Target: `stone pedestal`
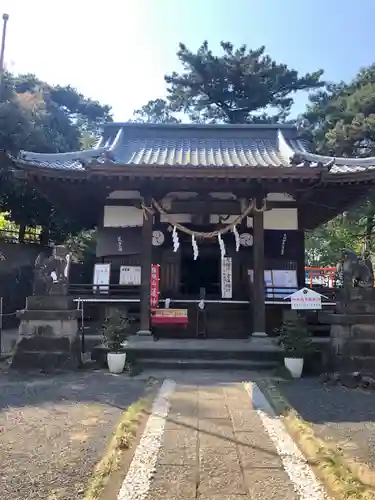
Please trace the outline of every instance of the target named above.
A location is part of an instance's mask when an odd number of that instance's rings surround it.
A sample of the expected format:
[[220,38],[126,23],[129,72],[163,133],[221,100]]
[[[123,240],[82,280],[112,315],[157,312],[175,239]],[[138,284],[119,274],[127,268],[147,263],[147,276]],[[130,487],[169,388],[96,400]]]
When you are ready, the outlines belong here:
[[11,366],[12,368],[23,369],[37,368],[46,370],[76,368],[80,365],[80,351],[78,331],[78,319],[80,312],[75,309],[74,302],[67,296],[51,295],[53,296],[33,296],[28,298],[27,308],[17,313],[20,320],[19,333]]
[[359,371],[363,374],[375,374],[375,288],[353,288],[346,296],[344,291],[337,296],[337,304],[334,314],[323,313],[324,321],[331,323],[331,370],[343,373]]

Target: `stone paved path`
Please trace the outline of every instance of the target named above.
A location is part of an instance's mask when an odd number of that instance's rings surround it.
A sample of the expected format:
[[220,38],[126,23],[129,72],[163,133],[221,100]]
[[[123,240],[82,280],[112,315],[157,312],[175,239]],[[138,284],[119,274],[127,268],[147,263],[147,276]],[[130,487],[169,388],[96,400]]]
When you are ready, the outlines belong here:
[[[128,487],[121,490],[117,500],[129,500],[141,498],[148,500],[192,500],[196,499],[203,500],[213,499],[222,500],[295,500],[299,498],[312,499],[325,498],[325,492],[323,495],[297,494],[293,484],[284,468],[282,460],[274,444],[252,402],[251,392],[247,391],[244,384],[235,379],[222,383],[204,378],[200,380],[178,381],[168,398],[169,408],[163,425],[160,448],[157,452],[156,467],[148,486],[141,487],[127,476]],[[151,448],[150,436],[157,434],[157,425],[151,424],[150,431],[145,443]],[[133,469],[135,474],[139,473],[140,458],[138,466]],[[143,463],[149,462],[143,453]],[[138,496],[142,489],[142,495]]]

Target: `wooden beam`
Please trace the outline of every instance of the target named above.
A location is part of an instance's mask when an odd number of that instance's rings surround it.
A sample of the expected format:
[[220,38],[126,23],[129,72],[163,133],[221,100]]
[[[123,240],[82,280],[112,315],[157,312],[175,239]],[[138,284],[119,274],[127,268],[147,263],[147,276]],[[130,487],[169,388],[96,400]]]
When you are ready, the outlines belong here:
[[[241,209],[239,201],[233,200],[215,200],[211,198],[203,200],[199,198],[193,198],[190,200],[172,200],[171,209],[167,211],[171,213],[202,214],[215,214],[236,215],[240,215]],[[110,206],[130,206],[141,207],[141,199],[105,199],[105,205]],[[297,208],[297,203],[293,201],[270,201],[266,203],[269,209],[280,208]]]
[[[206,200],[202,201],[193,199],[188,201],[172,201],[172,204],[170,212],[177,213],[217,214],[234,215],[241,215],[241,209],[239,201],[231,200]],[[297,203],[293,201],[280,202],[270,201],[266,203],[269,209],[280,208],[297,208]]]
[[158,179],[162,178],[187,179],[220,179],[229,185],[233,179],[242,179],[249,183],[263,179],[284,179],[288,180],[313,179],[317,180],[321,173],[321,169],[317,168],[286,167],[238,167],[234,168],[230,167],[206,167],[202,168],[187,166],[139,165],[98,164],[94,167],[86,170],[87,174],[92,177],[96,176],[109,178],[118,176],[121,177]]

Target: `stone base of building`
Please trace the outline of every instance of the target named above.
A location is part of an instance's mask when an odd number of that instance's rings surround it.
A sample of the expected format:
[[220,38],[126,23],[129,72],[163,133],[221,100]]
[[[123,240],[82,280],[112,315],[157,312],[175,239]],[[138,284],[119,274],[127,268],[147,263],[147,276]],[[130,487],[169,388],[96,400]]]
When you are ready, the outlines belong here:
[[338,295],[337,300],[336,312],[332,314],[325,314],[331,325],[331,353],[330,366],[331,370],[340,373],[359,372],[363,374],[375,375],[375,289],[371,288],[353,288],[350,292],[348,297]]
[[137,336],[141,336],[150,337],[152,336],[152,332],[149,330],[141,330],[137,331]]
[[15,352],[12,359],[11,368],[22,369],[39,369],[49,371],[59,369],[74,369],[80,366],[81,362],[77,319],[80,313],[75,309],[72,300],[65,296],[55,296],[41,297],[33,296],[28,299],[27,308],[18,312],[20,320],[19,333],[15,348]]

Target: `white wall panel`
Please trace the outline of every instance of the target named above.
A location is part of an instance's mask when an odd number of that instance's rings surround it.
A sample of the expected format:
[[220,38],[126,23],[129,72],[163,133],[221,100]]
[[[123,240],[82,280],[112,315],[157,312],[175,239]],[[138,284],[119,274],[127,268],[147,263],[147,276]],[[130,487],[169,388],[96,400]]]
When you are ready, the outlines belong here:
[[113,191],[108,195],[107,199],[136,199],[141,198],[139,191]]
[[104,206],[104,227],[128,227],[143,226],[143,214],[142,210],[135,207],[129,206]]
[[[264,230],[298,230],[298,208],[278,208],[264,212]],[[247,217],[247,227],[253,227],[253,222],[252,217]]]

